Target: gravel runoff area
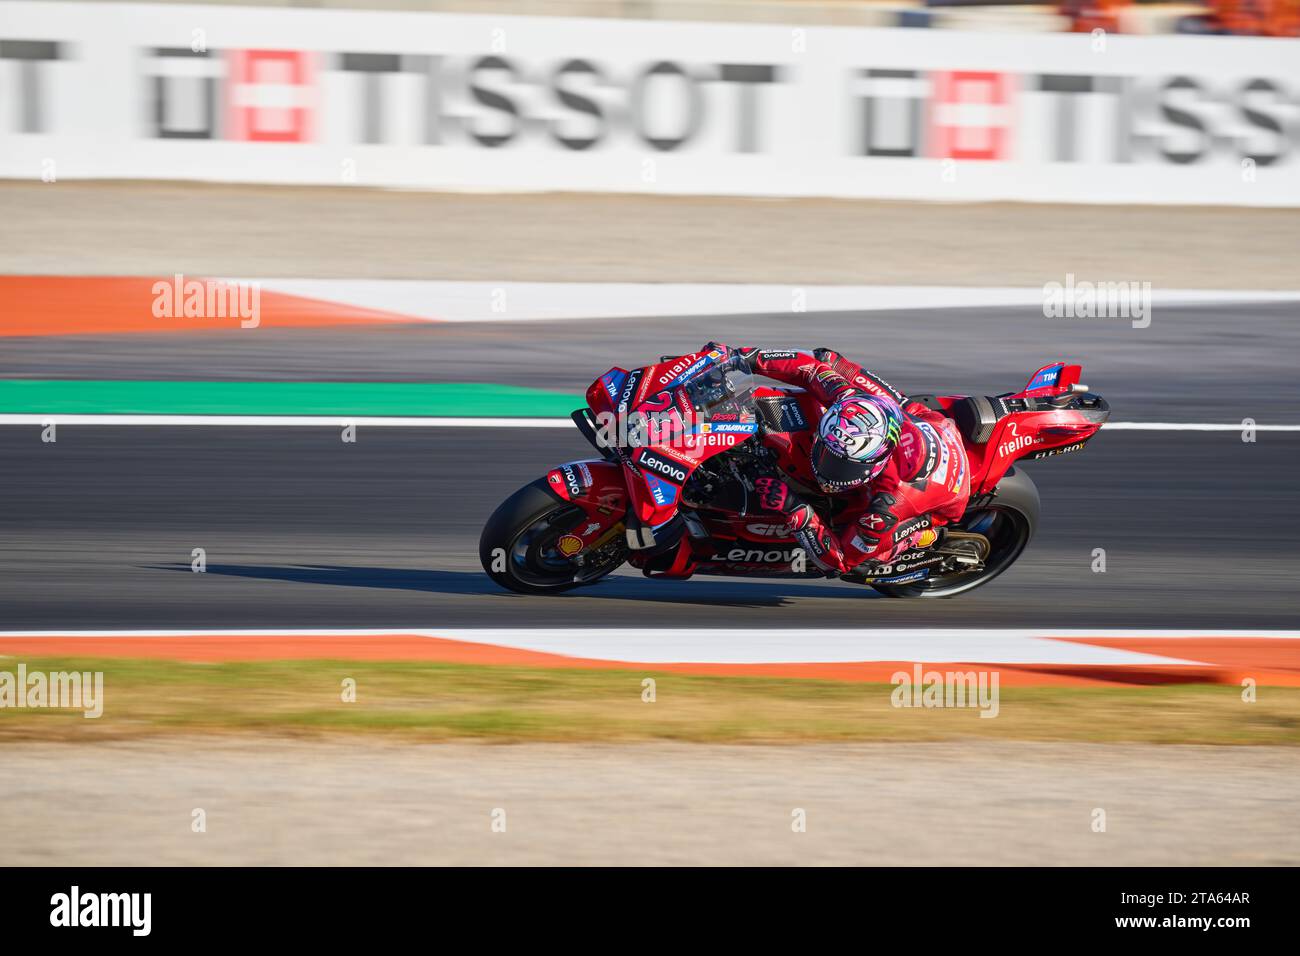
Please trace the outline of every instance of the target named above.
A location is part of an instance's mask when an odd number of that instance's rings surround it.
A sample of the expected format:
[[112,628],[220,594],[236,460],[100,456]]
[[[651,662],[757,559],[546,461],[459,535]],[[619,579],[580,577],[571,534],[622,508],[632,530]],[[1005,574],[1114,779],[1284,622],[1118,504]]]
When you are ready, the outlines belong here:
[[146,275],[179,273],[241,277],[373,277],[478,280],[634,281],[1039,286],[1072,273],[1080,280],[1151,282],[1157,288],[1300,290],[1294,253],[1300,246],[1300,211],[1196,207],[936,203],[570,194],[487,195],[366,189],[69,181],[52,183],[0,182],[0,274]]
[[[649,745],[405,745],[240,739],[238,743],[178,738],[165,741],[90,745],[6,745],[6,772],[0,780],[0,824],[6,833],[0,862],[9,865],[274,864],[937,864],[1203,865],[1300,863],[1294,808],[1300,798],[1300,750],[1285,748],[974,743],[771,746]],[[206,832],[193,832],[194,810],[204,810]]]

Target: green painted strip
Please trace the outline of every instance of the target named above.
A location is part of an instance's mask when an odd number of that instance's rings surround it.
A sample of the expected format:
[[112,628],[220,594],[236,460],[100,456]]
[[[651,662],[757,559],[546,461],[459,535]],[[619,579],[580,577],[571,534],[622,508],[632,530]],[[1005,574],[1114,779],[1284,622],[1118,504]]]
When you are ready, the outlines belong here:
[[544,418],[563,417],[584,404],[581,398],[553,391],[487,383],[298,382],[107,381],[0,379],[0,414],[271,415],[506,417]]

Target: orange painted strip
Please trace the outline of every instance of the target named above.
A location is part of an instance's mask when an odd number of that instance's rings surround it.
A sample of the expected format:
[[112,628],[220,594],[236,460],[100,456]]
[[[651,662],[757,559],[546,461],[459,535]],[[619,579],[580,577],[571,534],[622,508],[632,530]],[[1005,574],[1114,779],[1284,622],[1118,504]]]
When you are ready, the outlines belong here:
[[[112,277],[0,276],[0,337],[137,333],[173,333],[224,329],[248,333],[255,330],[242,328],[238,315],[226,317],[155,317],[155,283],[175,284],[172,277]],[[262,290],[258,300],[259,327],[320,327],[413,321],[408,316]],[[237,289],[228,284],[219,284],[221,288],[237,295]],[[174,311],[183,312],[183,300]]]
[[[574,658],[528,650],[410,635],[308,635],[294,636],[238,634],[179,637],[0,637],[0,656],[142,658],[197,662],[333,659],[376,661],[423,661],[485,665],[670,672],[707,676],[777,677],[885,683],[899,670],[911,671],[914,661],[890,661],[806,664],[678,664],[619,662]],[[1148,665],[1020,665],[949,662],[921,662],[929,670],[996,670],[1003,686],[1085,686],[1148,685],[1176,683],[1237,683],[1235,670],[1214,666]],[[1300,686],[1293,673],[1290,680],[1267,681],[1258,676],[1260,683]]]

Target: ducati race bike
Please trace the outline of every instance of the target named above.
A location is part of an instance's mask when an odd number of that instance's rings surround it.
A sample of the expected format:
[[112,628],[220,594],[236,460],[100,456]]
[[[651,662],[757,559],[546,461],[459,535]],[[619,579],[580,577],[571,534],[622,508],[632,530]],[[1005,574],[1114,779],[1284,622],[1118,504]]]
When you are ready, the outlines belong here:
[[[740,357],[715,348],[631,370],[613,368],[591,384],[586,406],[570,416],[601,457],[563,463],[511,495],[492,513],[480,537],[480,559],[487,574],[505,589],[528,594],[554,594],[593,584],[627,562],[653,577],[665,576],[644,556],[653,552],[656,530],[680,512],[696,559],[692,574],[816,578],[826,576],[808,561],[787,527],[770,514],[748,513],[755,478],[777,469],[831,524],[844,502],[821,494],[806,468],[821,406],[803,389],[758,383]],[[1037,370],[1022,390],[994,396],[912,395],[908,397],[954,420],[963,439],[971,472],[969,503],[960,520],[947,524],[935,545],[839,576],[892,597],[947,597],[973,590],[1000,575],[1018,559],[1038,529],[1041,499],[1031,478],[1015,463],[1080,451],[1109,417],[1109,405],[1079,382],[1082,366],[1056,362]],[[843,362],[836,353],[817,349],[815,357]],[[716,495],[718,487],[729,487],[739,494]]]

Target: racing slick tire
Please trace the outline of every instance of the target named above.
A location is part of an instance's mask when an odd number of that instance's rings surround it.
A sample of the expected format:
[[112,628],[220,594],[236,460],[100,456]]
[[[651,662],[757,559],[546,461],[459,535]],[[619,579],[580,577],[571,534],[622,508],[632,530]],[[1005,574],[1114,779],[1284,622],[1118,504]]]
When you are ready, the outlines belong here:
[[590,568],[578,579],[579,567],[556,550],[556,541],[587,518],[582,510],[551,492],[545,480],[538,479],[515,492],[494,511],[482,531],[479,547],[480,559],[484,570],[498,585],[518,593],[538,595],[559,593],[590,584],[614,570],[622,563],[622,556],[606,561],[607,566]]

